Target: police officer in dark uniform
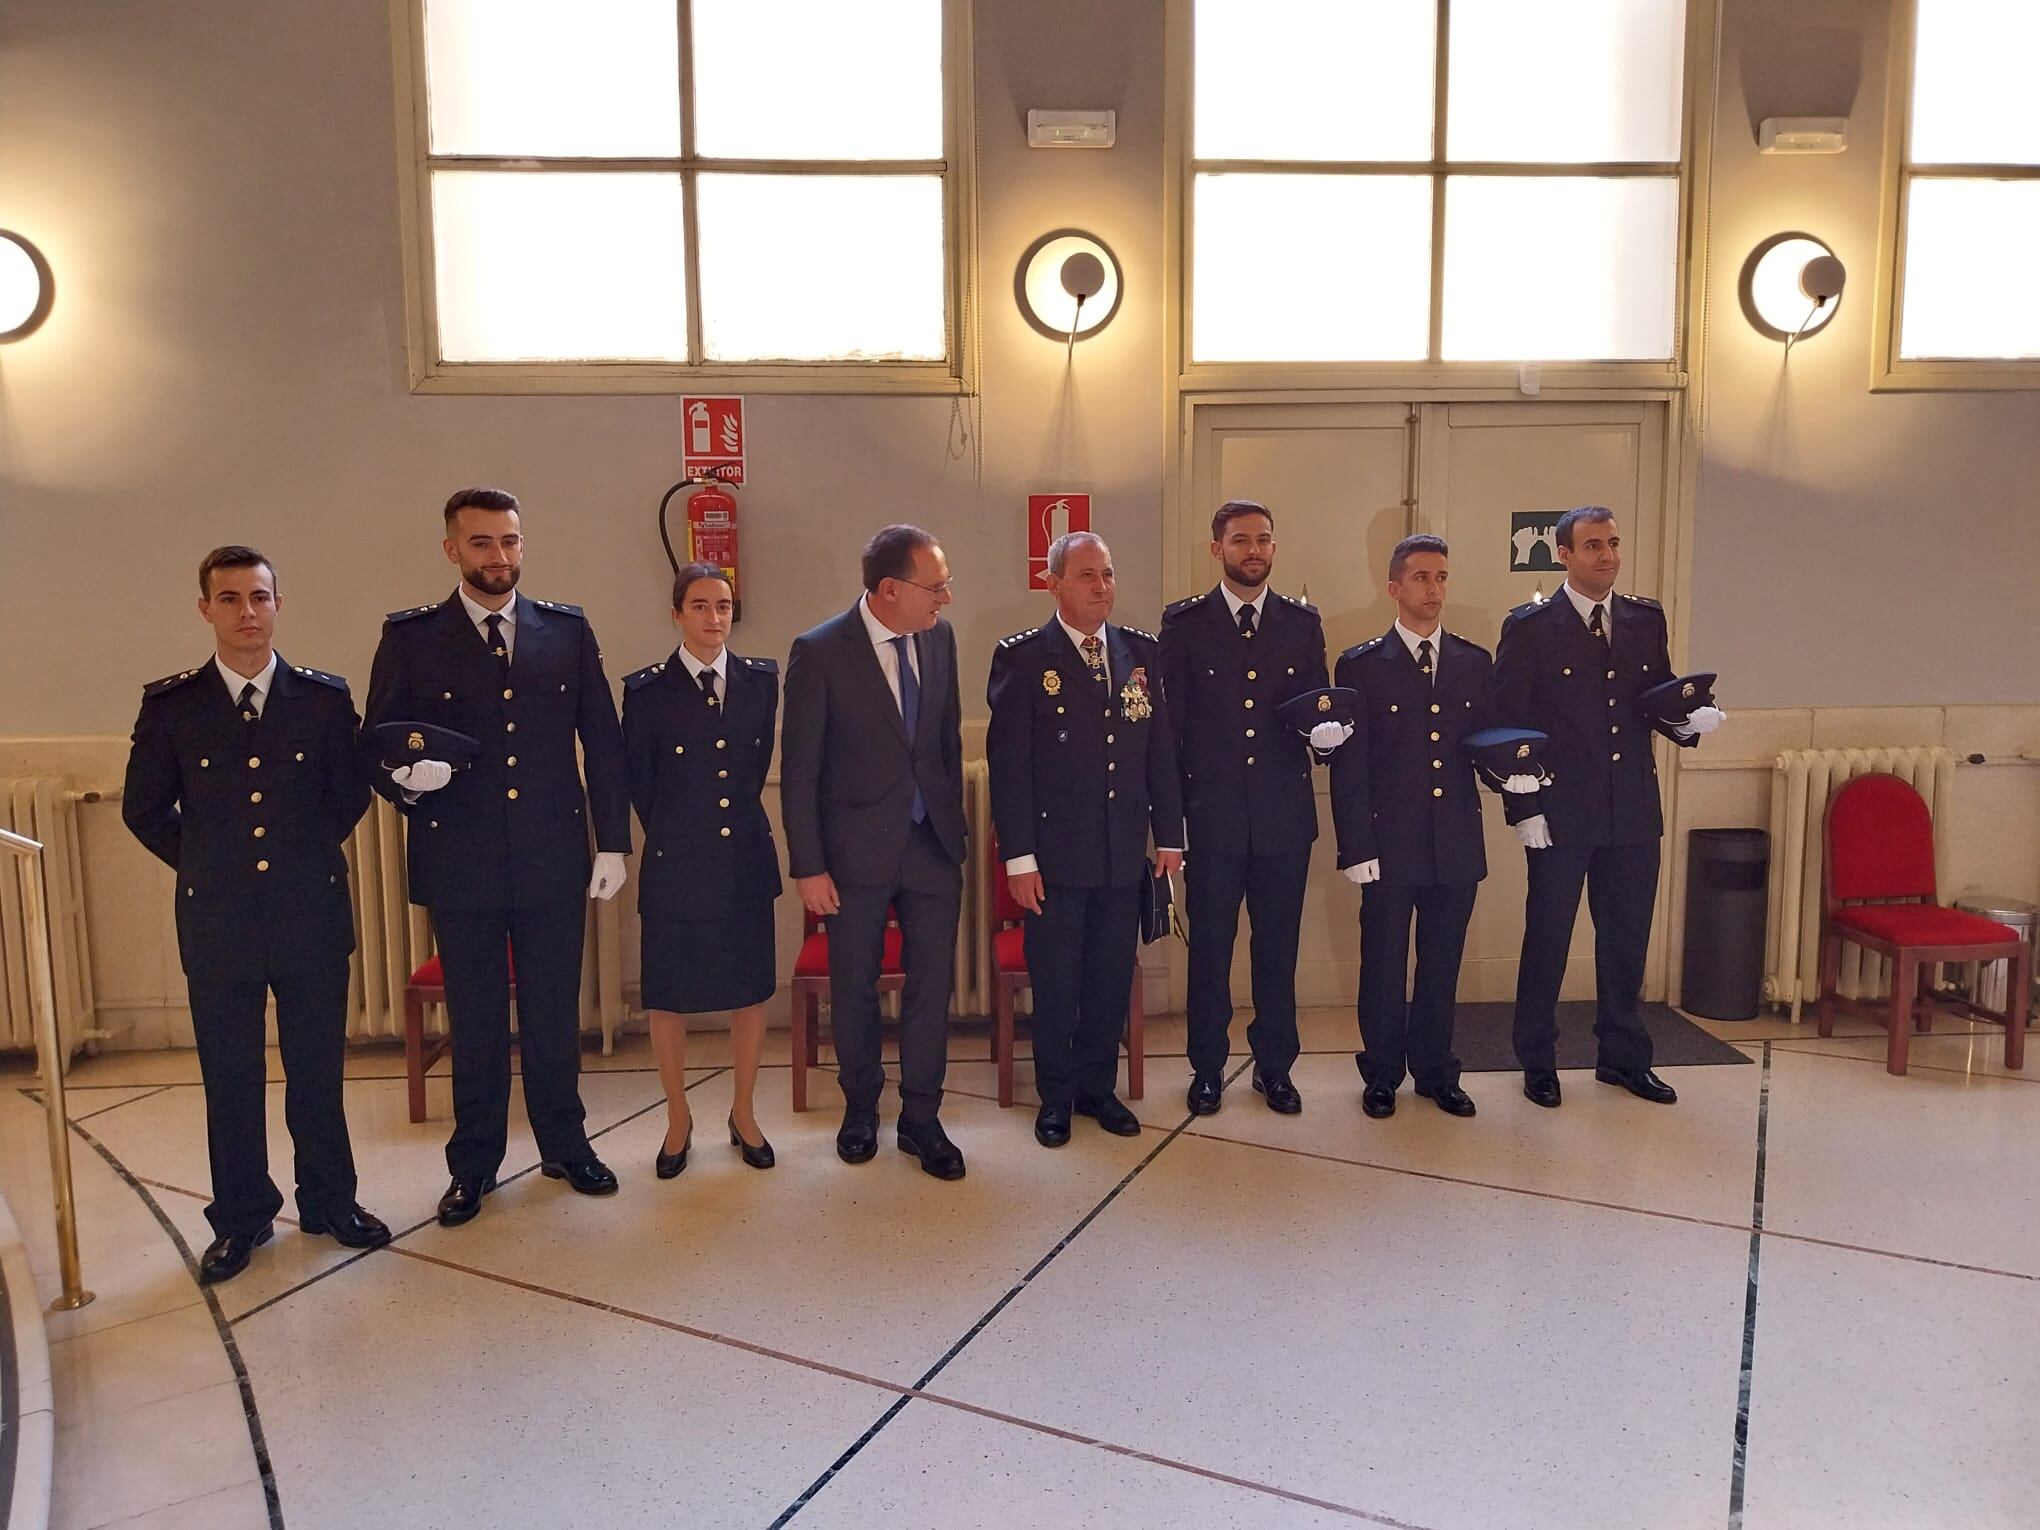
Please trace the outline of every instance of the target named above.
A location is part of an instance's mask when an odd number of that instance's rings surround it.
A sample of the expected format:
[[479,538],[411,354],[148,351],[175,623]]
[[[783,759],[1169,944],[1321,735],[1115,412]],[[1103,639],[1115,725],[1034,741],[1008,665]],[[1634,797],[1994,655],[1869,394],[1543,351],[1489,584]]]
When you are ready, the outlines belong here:
[[[1416,1092],[1453,1116],[1472,1116],[1476,1107],[1459,1085],[1460,1063],[1450,1050],[1457,982],[1468,922],[1486,869],[1481,806],[1472,767],[1461,741],[1485,725],[1492,663],[1486,649],[1442,628],[1449,548],[1439,537],[1419,533],[1399,541],[1390,558],[1388,590],[1399,611],[1390,632],[1344,651],[1336,667],[1336,684],[1356,691],[1360,737],[1331,761],[1331,793],[1341,871],[1362,888],[1359,1015],[1364,1050],[1356,1058],[1364,1081],[1362,1108],[1371,1118],[1390,1116],[1403,1077],[1413,1075]],[[1412,919],[1416,924],[1417,968],[1413,996],[1406,983]],[[1534,792],[1536,780],[1526,774],[1511,785]]]
[[1217,588],[1166,607],[1160,630],[1161,659],[1193,855],[1186,863],[1189,964],[1188,998],[1189,1110],[1204,1116],[1219,1110],[1229,1047],[1231,965],[1241,902],[1248,908],[1254,1016],[1246,1035],[1254,1060],[1253,1086],[1277,1113],[1296,1114],[1302,1102],[1289,1074],[1299,1050],[1296,1020],[1295,973],[1310,849],[1319,828],[1311,769],[1313,743],[1336,749],[1352,729],[1328,721],[1309,739],[1274,725],[1274,709],[1297,694],[1326,685],[1324,628],[1315,607],[1268,589],[1276,547],[1272,512],[1253,500],[1231,500],[1213,515],[1211,552],[1223,571]]
[[1494,668],[1495,722],[1549,734],[1543,758],[1553,780],[1536,794],[1509,797],[1505,813],[1528,853],[1528,893],[1514,1023],[1514,1046],[1525,1073],[1525,1094],[1536,1104],[1556,1108],[1562,1101],[1555,1060],[1556,1008],[1583,883],[1595,929],[1597,1077],[1655,1103],[1673,1103],[1677,1093],[1651,1070],[1652,1042],[1637,1013],[1659,871],[1662,812],[1651,734],[1654,729],[1687,748],[1724,719],[1714,707],[1699,707],[1680,725],[1649,717],[1638,698],[1671,677],[1666,621],[1658,602],[1612,590],[1620,568],[1620,535],[1613,513],[1602,506],[1568,510],[1558,523],[1555,540],[1568,577],[1556,596],[1518,607],[1504,620]]
[[267,1167],[265,1013],[269,992],[275,994],[301,1230],[361,1249],[389,1241],[389,1228],[360,1207],[342,1096],[349,966],[354,938],[343,846],[371,800],[357,745],[357,719],[343,678],[283,661],[271,645],[279,600],[273,566],[253,548],[229,545],[210,552],[200,565],[200,612],[216,631],[216,657],[146,686],[122,795],[124,822],[146,847],[175,870],[177,927],[204,1087],[213,1197],[206,1214],[217,1236],[200,1261],[203,1282],[224,1281],[245,1270],[254,1248],[268,1241],[284,1201]]
[[[372,671],[365,726],[421,721],[472,736],[483,745],[474,766],[455,777],[447,762],[432,760],[374,772],[374,787],[406,813],[410,900],[430,909],[445,973],[452,1042],[455,1128],[446,1150],[452,1181],[439,1206],[439,1221],[453,1227],[474,1217],[505,1153],[510,1080],[508,986],[514,961],[525,1100],[545,1173],[588,1195],[614,1193],[618,1182],[587,1141],[579,1092],[579,1000],[586,897],[612,898],[624,881],[623,857],[630,851],[630,804],[622,733],[594,634],[580,608],[516,594],[523,548],[517,500],[501,490],[460,490],[445,505],[445,554],[462,572],[458,591],[441,603],[394,613],[387,619]],[[591,879],[588,844],[591,811],[597,852]]]
[[1057,617],[1039,628],[1003,639],[994,655],[989,682],[990,716],[986,744],[994,822],[1012,894],[1026,911],[1023,943],[1033,995],[1033,1045],[1040,1102],[1034,1134],[1045,1147],[1068,1142],[1073,1108],[1116,1135],[1138,1135],[1140,1122],[1115,1096],[1118,1040],[1124,1028],[1135,967],[1147,846],[1152,832],[1158,873],[1181,866],[1182,811],[1157,638],[1108,623],[1116,588],[1109,547],[1094,533],[1062,535],[1050,548],[1047,574],[1057,600]]

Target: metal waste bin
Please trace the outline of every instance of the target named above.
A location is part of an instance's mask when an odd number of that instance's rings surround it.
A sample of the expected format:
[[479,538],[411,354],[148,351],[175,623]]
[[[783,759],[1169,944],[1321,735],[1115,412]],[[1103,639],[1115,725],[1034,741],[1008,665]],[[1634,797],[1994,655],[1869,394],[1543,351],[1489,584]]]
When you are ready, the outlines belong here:
[[1765,954],[1769,836],[1763,829],[1698,829],[1689,833],[1681,1007],[1692,1014],[1720,1020],[1748,1020],[1759,1015]]
[[[1956,900],[1957,910],[1983,916],[2012,928],[2031,952],[2035,942],[2036,924],[2040,924],[2040,907],[2022,900],[1991,895],[1977,895]],[[2005,1011],[2011,963],[2008,957],[1992,961],[1967,964],[1966,993],[1971,1003],[1996,1012]],[[2026,1016],[2030,1025],[2034,998],[2030,992],[2024,996]]]

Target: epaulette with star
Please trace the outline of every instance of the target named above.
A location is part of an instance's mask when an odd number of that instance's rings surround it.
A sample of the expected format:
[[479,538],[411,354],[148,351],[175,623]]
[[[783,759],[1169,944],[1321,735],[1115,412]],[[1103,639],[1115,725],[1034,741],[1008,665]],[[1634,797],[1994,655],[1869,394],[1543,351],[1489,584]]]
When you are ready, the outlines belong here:
[[349,684],[343,677],[307,667],[294,665],[290,667],[293,673],[302,678],[346,692]]
[[1662,610],[1662,604],[1657,600],[1651,598],[1619,591],[1618,598],[1649,609]]
[[548,611],[585,619],[584,608],[574,604],[544,600],[533,600],[532,603]]
[[1534,598],[1511,609],[1509,615],[1513,617],[1525,617],[1550,604],[1550,600],[1546,598]]
[[1272,592],[1280,599],[1288,604],[1313,615],[1318,614],[1318,608],[1304,599],[1279,592]]
[[1153,634],[1140,629],[1136,629],[1129,626],[1123,626],[1119,629],[1127,636],[1142,639],[1149,642],[1158,643],[1159,639]]
[[1343,652],[1338,658],[1341,663],[1348,659],[1360,657],[1376,649],[1384,640],[1382,636],[1376,636],[1351,647]]
[[201,665],[197,668],[174,673],[148,683],[144,686],[143,695],[147,698],[165,694],[182,686],[198,675],[205,666]]
[[998,645],[1002,649],[1014,646],[1034,636],[1041,631],[1041,626],[1012,634],[999,640]]
[[442,608],[443,602],[437,602],[386,614],[385,620],[389,623],[399,623],[424,615],[437,612]]
[[777,674],[779,669],[776,659],[744,656],[741,660],[748,668],[765,673]]
[[666,666],[663,661],[645,667],[624,677],[623,684],[626,689],[636,689],[652,682],[660,676]]
[[1192,610],[1205,600],[1209,592],[1200,592],[1173,602],[1165,606],[1163,613],[1164,623],[1182,613]]

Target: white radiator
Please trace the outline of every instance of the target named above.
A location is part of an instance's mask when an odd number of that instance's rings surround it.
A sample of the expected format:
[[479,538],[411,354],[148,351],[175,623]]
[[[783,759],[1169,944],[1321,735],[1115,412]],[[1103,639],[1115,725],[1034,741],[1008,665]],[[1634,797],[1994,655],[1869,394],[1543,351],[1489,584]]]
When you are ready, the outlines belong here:
[[[64,778],[45,776],[0,778],[0,826],[41,842],[59,1035],[67,1060],[94,1031],[95,1014],[85,910],[76,794]],[[20,880],[10,857],[0,868],[0,1049],[33,1049],[35,1044]]]
[[[1802,1004],[1818,997],[1819,934],[1822,905],[1822,826],[1826,806],[1836,789],[1853,778],[1876,771],[1893,774],[1912,785],[1927,803],[1937,825],[1946,821],[1957,757],[1945,747],[1788,750],[1774,764],[1771,806],[1765,999],[1789,1007],[1796,1023]],[[1844,944],[1838,986],[1844,997],[1873,998],[1888,990],[1888,962],[1853,945]],[[1936,834],[1937,883],[1944,881],[1941,836]]]

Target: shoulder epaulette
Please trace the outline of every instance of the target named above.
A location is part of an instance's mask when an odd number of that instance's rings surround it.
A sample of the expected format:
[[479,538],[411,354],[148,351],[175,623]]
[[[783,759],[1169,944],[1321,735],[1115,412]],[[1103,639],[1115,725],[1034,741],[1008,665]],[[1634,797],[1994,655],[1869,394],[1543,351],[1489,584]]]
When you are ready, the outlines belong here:
[[1206,599],[1207,591],[1180,599],[1165,606],[1163,613],[1164,622],[1179,614],[1193,609]]
[[290,666],[293,673],[302,678],[334,688],[344,692],[348,690],[348,684],[344,677],[303,666]]
[[584,618],[583,608],[575,604],[534,599],[531,603],[549,611]]
[[1527,616],[1550,604],[1550,598],[1544,599],[1535,599],[1523,603],[1511,609],[1508,614],[1513,617],[1522,617]]
[[397,623],[405,621],[427,614],[439,611],[444,603],[438,602],[389,613],[385,616],[386,622]]
[[145,684],[143,693],[145,698],[165,694],[184,685],[201,673],[204,666],[174,673]]
[[1339,662],[1343,662],[1348,659],[1361,656],[1376,649],[1383,641],[1383,637],[1377,636],[1349,648],[1339,655]]
[[635,689],[647,684],[658,678],[663,672],[665,665],[663,661],[645,667],[624,677],[623,683],[626,689]]
[[999,640],[998,646],[1003,649],[1014,646],[1034,636],[1041,631],[1041,626],[1012,634]]
[[1281,592],[1274,592],[1277,598],[1301,610],[1314,615],[1318,614],[1318,609],[1315,605],[1297,597],[1290,596]]
[[1142,639],[1152,643],[1158,643],[1159,639],[1154,634],[1138,629],[1123,626],[1119,629],[1128,636]]
[[1624,592],[1619,594],[1619,598],[1646,608],[1657,610],[1662,610],[1661,602],[1651,598]]
[[779,668],[776,659],[744,656],[741,660],[748,668],[766,673],[778,674]]

